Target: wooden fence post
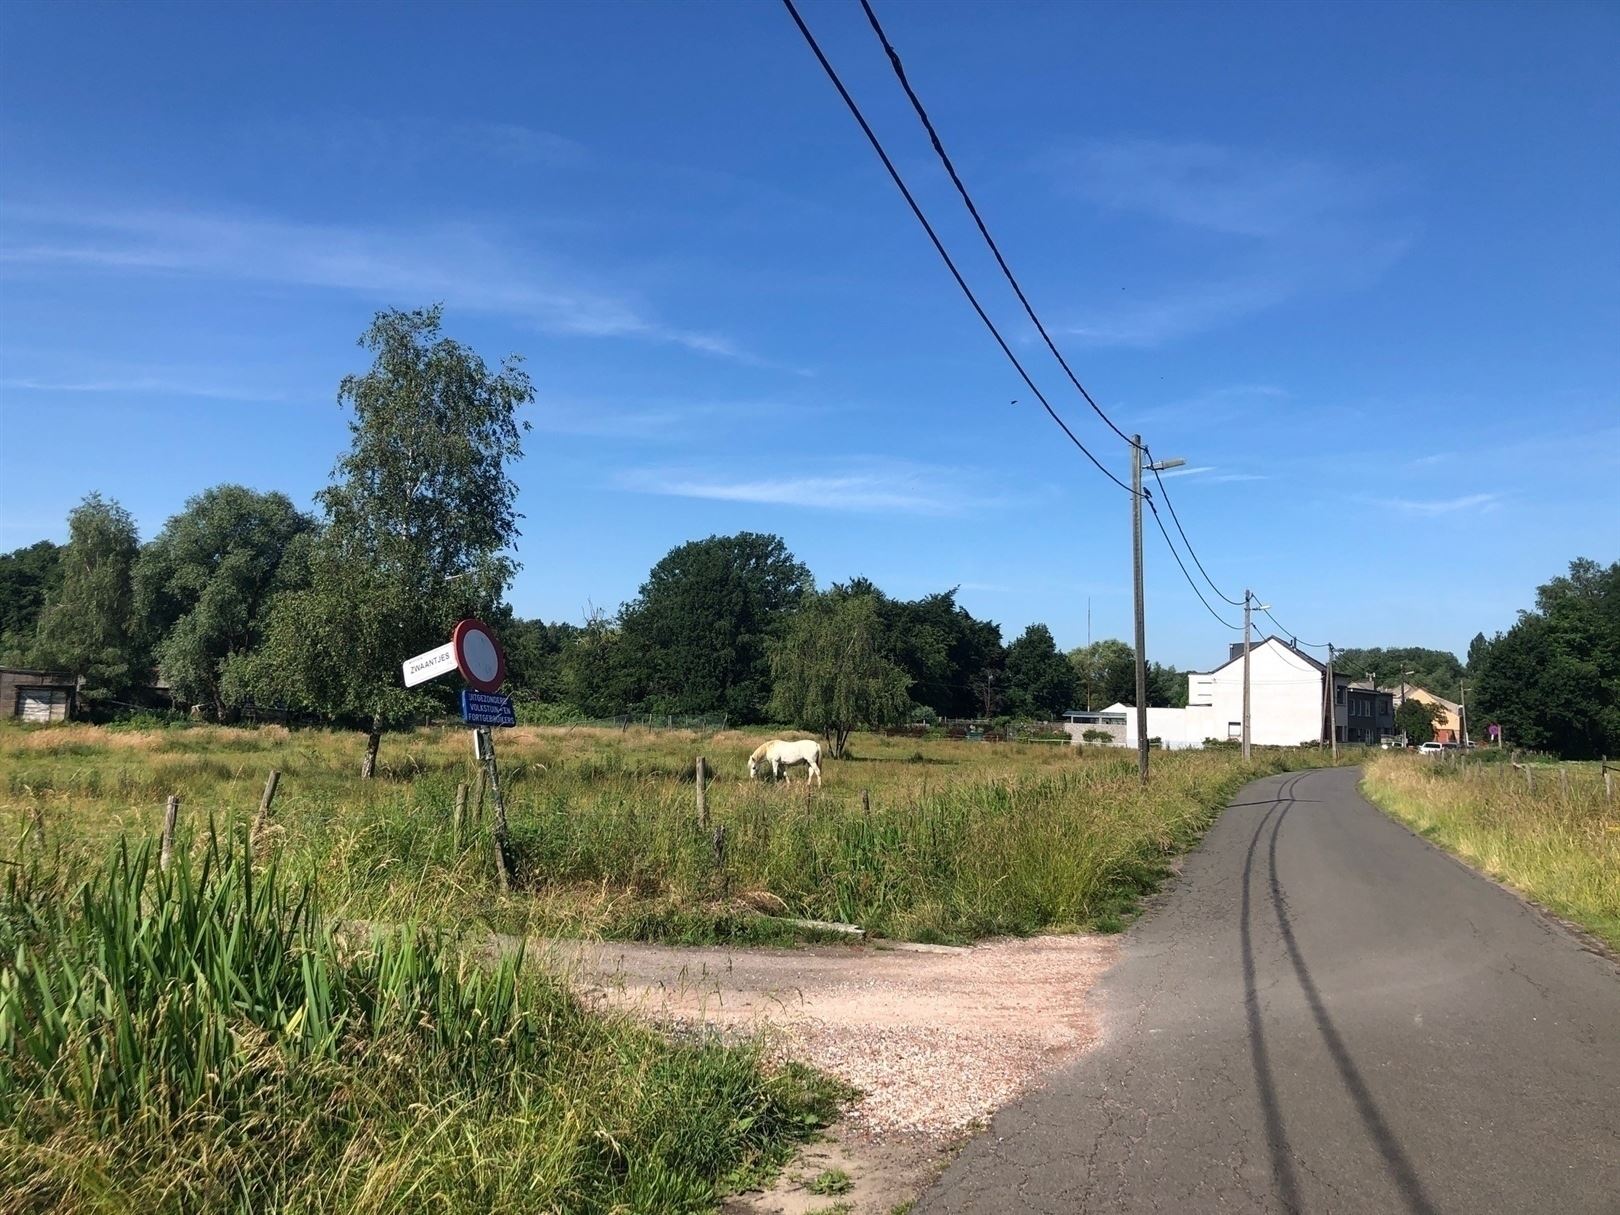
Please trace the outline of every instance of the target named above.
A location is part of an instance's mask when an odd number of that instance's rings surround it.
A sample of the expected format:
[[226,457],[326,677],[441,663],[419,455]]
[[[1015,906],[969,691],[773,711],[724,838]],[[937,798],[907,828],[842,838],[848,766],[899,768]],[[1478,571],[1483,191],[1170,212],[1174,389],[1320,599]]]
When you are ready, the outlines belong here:
[[172,862],[173,844],[180,802],[180,797],[170,794],[166,803],[160,854],[160,871],[167,872]]
[[33,803],[31,810],[30,832],[34,846],[42,853],[45,847],[45,839],[43,809],[40,801],[36,798]]
[[696,803],[699,822],[701,827],[706,829],[709,824],[709,817],[706,788],[707,778],[706,758],[700,755],[695,760]]
[[261,800],[252,828],[254,836],[259,836],[268,824],[272,806],[279,782],[280,774],[278,770],[271,769],[268,774]]
[[1568,768],[1561,765],[1559,768],[1560,786],[1560,796],[1562,800],[1567,802],[1569,794],[1569,785]]
[[870,797],[869,790],[863,789],[861,795],[861,800],[863,815],[870,816]]
[[456,789],[453,819],[453,839],[457,846],[461,844],[465,831],[469,789],[465,782],[459,782]]
[[1601,770],[1604,784],[1606,802],[1613,799],[1612,772],[1607,763],[1606,754],[1603,758]]
[[1527,787],[1527,791],[1533,795],[1533,774],[1528,763],[1526,763],[1523,768]]

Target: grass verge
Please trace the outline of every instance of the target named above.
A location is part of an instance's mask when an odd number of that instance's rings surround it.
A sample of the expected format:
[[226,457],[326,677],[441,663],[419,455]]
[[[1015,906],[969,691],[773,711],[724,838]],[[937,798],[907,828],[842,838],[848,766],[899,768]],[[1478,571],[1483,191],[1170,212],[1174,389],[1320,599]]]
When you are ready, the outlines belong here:
[[1397,755],[1381,755],[1366,763],[1363,790],[1386,812],[1484,872],[1620,950],[1620,818],[1616,803],[1608,800],[1596,765],[1572,765],[1561,778],[1552,767],[1543,768],[1530,789],[1521,771],[1504,764],[1468,765]]
[[510,957],[485,967],[459,957],[435,934],[407,927],[364,939],[346,939],[323,921],[311,882],[254,864],[246,843],[209,836],[162,873],[149,846],[117,845],[110,859],[77,880],[36,866],[10,868],[0,906],[0,1208],[8,1212],[359,1212],[434,1211],[682,1212],[711,1210],[723,1190],[782,1163],[793,1145],[830,1119],[842,1094],[832,1083],[798,1066],[767,1070],[756,1049],[715,1043],[677,1044],[624,1018],[588,1013],[557,982]]

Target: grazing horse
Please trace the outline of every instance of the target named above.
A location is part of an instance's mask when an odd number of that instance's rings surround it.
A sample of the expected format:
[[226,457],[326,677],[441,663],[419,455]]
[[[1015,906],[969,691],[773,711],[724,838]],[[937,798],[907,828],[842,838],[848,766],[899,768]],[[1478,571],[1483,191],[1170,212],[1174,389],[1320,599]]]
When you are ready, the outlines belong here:
[[762,768],[768,765],[774,778],[781,779],[785,768],[802,763],[807,767],[807,785],[812,777],[818,786],[822,783],[820,764],[821,758],[821,744],[813,740],[772,740],[759,746],[751,755],[748,762],[749,775],[751,779],[757,778]]

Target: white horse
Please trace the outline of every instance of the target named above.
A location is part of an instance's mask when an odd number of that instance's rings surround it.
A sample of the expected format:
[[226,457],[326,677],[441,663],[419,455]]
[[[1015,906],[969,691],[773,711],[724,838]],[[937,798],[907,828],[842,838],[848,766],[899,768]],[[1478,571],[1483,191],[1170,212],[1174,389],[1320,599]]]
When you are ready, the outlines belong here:
[[801,763],[807,766],[807,784],[813,778],[817,785],[822,784],[820,763],[822,752],[820,743],[814,740],[772,740],[760,745],[751,755],[748,762],[749,779],[757,778],[763,767],[768,765],[774,778],[782,779],[784,769]]

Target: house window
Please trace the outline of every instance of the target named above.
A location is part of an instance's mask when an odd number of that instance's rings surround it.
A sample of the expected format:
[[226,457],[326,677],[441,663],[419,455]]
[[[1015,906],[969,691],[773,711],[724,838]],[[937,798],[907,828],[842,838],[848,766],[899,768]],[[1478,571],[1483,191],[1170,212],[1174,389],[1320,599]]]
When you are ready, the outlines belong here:
[[1338,704],[1343,705],[1346,701],[1346,689],[1344,685],[1339,685],[1336,689],[1336,699]]
[[1340,726],[1335,726],[1335,736],[1336,740],[1341,742],[1344,741],[1344,727]]
[[1228,739],[1240,739],[1242,731],[1241,721],[1230,721],[1228,728]]

